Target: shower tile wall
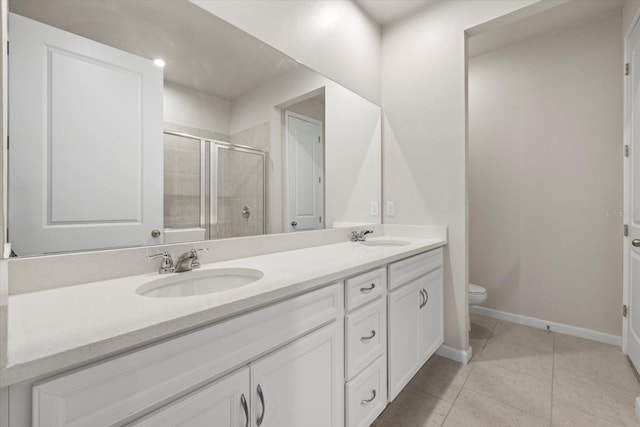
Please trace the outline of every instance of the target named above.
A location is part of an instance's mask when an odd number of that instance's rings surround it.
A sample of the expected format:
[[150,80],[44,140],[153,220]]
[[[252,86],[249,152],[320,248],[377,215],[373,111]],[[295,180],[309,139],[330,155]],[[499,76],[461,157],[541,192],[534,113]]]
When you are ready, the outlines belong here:
[[164,179],[164,220],[166,228],[198,227],[200,223],[200,145],[199,141],[184,138],[170,135],[164,135],[164,156],[165,168]]
[[[265,221],[264,166],[262,157],[254,154],[224,149],[220,149],[218,153],[218,238],[236,237],[265,234],[265,230],[269,229],[268,220],[265,228]],[[268,122],[231,135],[231,143],[253,147],[265,151],[269,151],[270,130]],[[251,213],[248,219],[243,218],[242,212],[245,207],[249,208]]]
[[266,152],[270,151],[270,126],[268,122],[263,123],[231,135],[230,142],[234,144],[249,146]]

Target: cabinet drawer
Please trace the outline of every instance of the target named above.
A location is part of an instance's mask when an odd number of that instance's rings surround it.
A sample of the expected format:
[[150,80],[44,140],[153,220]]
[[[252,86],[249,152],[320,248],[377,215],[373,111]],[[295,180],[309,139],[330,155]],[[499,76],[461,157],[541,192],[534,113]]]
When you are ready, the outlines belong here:
[[404,260],[394,263],[389,266],[389,289],[395,289],[422,275],[430,272],[442,266],[443,262],[442,255],[442,249],[439,248],[434,250],[408,258]]
[[344,304],[341,285],[335,284],[233,318],[182,336],[132,352],[35,386],[33,390],[33,426],[93,426],[117,424],[128,421],[142,412],[173,399],[179,394],[200,386],[262,354],[342,316]]
[[346,355],[345,359],[346,363],[346,378],[349,379],[354,376],[370,363],[381,355],[386,352],[387,339],[387,329],[386,300],[383,298],[379,298],[375,301],[370,303],[347,315],[345,320],[346,328],[345,341]]
[[382,355],[352,380],[346,384],[346,412],[347,427],[368,427],[378,416],[384,409],[387,403],[387,374],[386,369],[387,363],[385,355]]
[[384,267],[364,273],[346,280],[346,306],[348,312],[386,293],[386,268]]

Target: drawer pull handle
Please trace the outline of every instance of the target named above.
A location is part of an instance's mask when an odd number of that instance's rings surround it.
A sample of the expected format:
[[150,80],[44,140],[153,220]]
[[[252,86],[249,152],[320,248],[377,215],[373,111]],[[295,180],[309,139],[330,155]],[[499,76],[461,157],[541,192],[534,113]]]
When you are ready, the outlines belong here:
[[419,307],[421,309],[423,308],[426,303],[425,298],[424,289],[420,289],[421,301]]
[[360,288],[360,292],[366,294],[370,292],[375,288],[375,284],[373,282],[370,287],[364,287]]
[[372,392],[372,397],[369,399],[362,400],[360,403],[362,406],[366,406],[370,403],[375,399],[377,394],[375,389],[373,389]]
[[248,407],[246,399],[244,394],[242,394],[240,399],[245,416],[246,421],[245,423],[245,427],[248,427],[249,425],[249,420]]
[[429,298],[428,291],[424,290],[425,298],[424,306],[425,304],[425,307],[428,302]]
[[260,415],[256,421],[256,423],[258,427],[262,424],[264,418],[266,407],[265,409],[265,404],[263,392],[260,385],[258,384],[257,388],[257,392],[261,403],[262,411]]
[[371,335],[366,337],[362,337],[360,338],[361,342],[367,342],[372,339],[376,336],[376,334],[375,330],[372,330],[371,333]]

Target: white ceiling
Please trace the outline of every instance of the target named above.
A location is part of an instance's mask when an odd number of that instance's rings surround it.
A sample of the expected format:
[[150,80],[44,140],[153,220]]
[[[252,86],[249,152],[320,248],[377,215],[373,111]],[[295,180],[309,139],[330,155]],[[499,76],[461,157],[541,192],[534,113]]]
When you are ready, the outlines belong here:
[[9,0],[10,11],[143,57],[152,58],[160,57],[166,60],[165,79],[210,94],[230,100],[272,79],[276,76],[300,65],[295,61],[276,50],[185,0],[156,1],[88,0]]
[[428,4],[433,2],[436,0],[355,0],[357,4],[361,6],[377,23],[383,26],[400,19],[413,13],[424,7]]

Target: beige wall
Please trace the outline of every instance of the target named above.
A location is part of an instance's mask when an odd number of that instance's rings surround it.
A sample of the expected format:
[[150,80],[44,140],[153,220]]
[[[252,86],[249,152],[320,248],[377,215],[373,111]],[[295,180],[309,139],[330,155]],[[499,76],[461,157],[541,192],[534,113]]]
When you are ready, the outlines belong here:
[[469,63],[469,237],[470,281],[488,289],[487,307],[621,336],[622,266],[622,181],[623,61],[621,13],[617,13],[553,33],[526,40],[472,59]]
[[445,344],[464,351],[468,348],[466,283],[468,278],[466,216],[466,149],[465,30],[536,3],[535,1],[474,1],[437,2],[420,13],[383,29],[382,56],[383,154],[383,199],[396,201],[396,217],[384,217],[384,223],[449,225],[449,244],[445,250]]

